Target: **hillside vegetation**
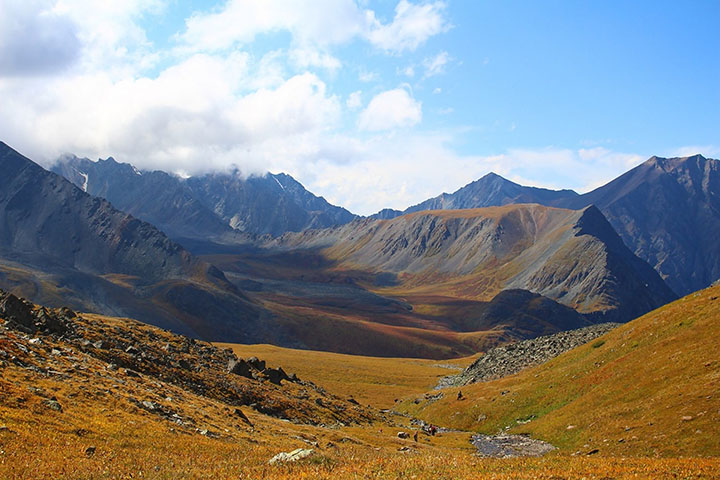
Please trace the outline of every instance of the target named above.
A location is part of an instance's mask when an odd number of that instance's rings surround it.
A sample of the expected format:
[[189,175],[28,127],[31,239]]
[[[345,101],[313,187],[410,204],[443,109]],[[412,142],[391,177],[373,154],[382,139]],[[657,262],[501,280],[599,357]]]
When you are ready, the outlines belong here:
[[[256,346],[237,346],[243,356],[263,353],[268,366],[248,358],[249,369],[230,367],[239,361],[230,351],[129,320],[44,309],[3,294],[0,303],[0,458],[0,479],[68,478],[73,479],[146,478],[150,479],[247,478],[296,479],[380,478],[453,479],[478,478],[506,479],[609,478],[713,478],[720,467],[718,459],[696,458],[616,458],[603,451],[597,456],[568,457],[572,450],[565,447],[543,458],[481,459],[473,456],[469,431],[443,432],[435,436],[420,433],[418,441],[396,435],[401,431],[413,433],[419,427],[408,417],[357,404],[387,405],[392,394],[418,396],[436,381],[444,368],[425,360],[368,358]],[[310,456],[296,463],[270,465],[268,461],[278,453],[311,448]],[[694,438],[694,432],[665,430],[667,444]],[[710,450],[697,443],[697,454],[685,443],[685,455],[705,454]],[[279,377],[279,365],[299,376]],[[441,424],[462,423],[443,414]],[[467,366],[471,357],[451,363]],[[711,420],[710,411],[699,418]]]
[[564,451],[585,454],[596,451],[603,455],[662,456],[720,456],[720,437],[717,426],[720,422],[720,371],[720,285],[690,295],[626,324],[591,342],[568,352],[544,364],[498,380],[460,387],[464,400],[457,400],[458,388],[445,390],[442,400],[434,402],[406,400],[401,409],[429,421],[460,429],[491,433],[504,430],[514,433],[526,433],[554,444]]

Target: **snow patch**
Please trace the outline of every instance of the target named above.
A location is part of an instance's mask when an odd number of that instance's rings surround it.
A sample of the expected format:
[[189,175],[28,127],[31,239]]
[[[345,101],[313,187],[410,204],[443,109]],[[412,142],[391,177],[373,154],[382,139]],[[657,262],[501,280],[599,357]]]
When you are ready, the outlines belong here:
[[273,176],[274,177],[272,177],[283,190],[285,190],[285,188],[277,178]]
[[82,187],[81,187],[84,192],[87,192],[88,181],[89,175],[86,173],[78,172],[81,177],[83,177],[84,181]]
[[132,166],[132,168],[135,174],[140,176],[141,175],[143,174],[134,166]]

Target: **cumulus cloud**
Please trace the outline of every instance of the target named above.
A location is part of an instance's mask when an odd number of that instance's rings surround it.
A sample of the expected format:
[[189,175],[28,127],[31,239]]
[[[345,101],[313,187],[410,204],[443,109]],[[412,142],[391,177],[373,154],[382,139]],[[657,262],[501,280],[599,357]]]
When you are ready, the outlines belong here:
[[391,90],[385,91],[375,96],[361,113],[358,120],[358,127],[363,130],[370,131],[375,131],[388,130],[400,127],[409,127],[418,124],[422,118],[422,103],[416,100],[404,88],[398,88]]
[[[287,168],[312,190],[337,204],[342,205],[356,213],[368,215],[385,208],[403,209],[444,192],[453,192],[490,172],[494,172],[520,184],[555,189],[570,188],[583,193],[604,184],[645,160],[644,156],[607,150],[559,149],[549,147],[533,149],[511,149],[495,155],[461,155],[453,147],[455,132],[408,132],[398,135],[379,135],[363,141],[355,139],[335,138],[329,156],[317,155],[312,162],[300,162]],[[329,159],[334,155],[342,155],[347,161],[338,163]]]
[[191,173],[234,164],[247,164],[250,169],[267,169],[267,161],[277,161],[306,151],[308,142],[336,123],[341,111],[339,99],[328,93],[326,86],[316,75],[309,73],[294,76],[271,88],[267,87],[245,93],[242,84],[253,79],[248,76],[250,67],[246,53],[226,58],[207,55],[196,55],[164,71],[155,79],[146,78],[115,80],[106,73],[70,77],[43,84],[28,81],[23,85],[0,84],[6,115],[0,116],[0,131],[15,131],[15,138],[24,152],[47,162],[61,153],[70,152],[97,158],[112,155],[145,168],[160,168],[171,171],[183,170]]
[[315,49],[307,48],[298,48],[290,51],[289,54],[291,62],[297,67],[304,69],[310,67],[317,67],[325,69],[331,72],[334,72],[341,68],[342,64],[340,60],[326,52],[322,52]]
[[303,46],[316,45],[324,47],[345,43],[354,38],[364,38],[379,49],[393,53],[415,49],[429,38],[447,30],[449,25],[445,17],[445,3],[439,2],[418,5],[405,0],[400,0],[396,7],[394,19],[388,23],[380,22],[372,10],[362,10],[354,0],[229,0],[217,11],[196,13],[186,21],[186,30],[178,37],[186,50],[199,51],[216,51],[250,43],[261,33],[289,31],[295,43]]
[[76,26],[70,17],[53,11],[51,1],[3,0],[0,3],[0,76],[51,74],[65,69],[71,65],[79,58],[81,47]]
[[434,2],[417,5],[405,0],[400,0],[395,9],[395,16],[391,23],[383,24],[377,20],[372,12],[367,13],[371,26],[366,35],[369,41],[374,45],[379,48],[392,53],[398,53],[408,50],[414,50],[433,36],[449,30],[450,26],[445,17],[444,12],[446,6],[444,2]]

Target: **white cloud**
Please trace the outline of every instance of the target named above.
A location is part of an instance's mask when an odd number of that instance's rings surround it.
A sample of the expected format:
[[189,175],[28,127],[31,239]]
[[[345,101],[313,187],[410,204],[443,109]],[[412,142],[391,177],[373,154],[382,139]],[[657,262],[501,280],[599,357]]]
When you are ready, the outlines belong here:
[[437,75],[444,73],[446,66],[450,59],[449,55],[446,51],[442,51],[435,56],[424,59],[423,64],[425,71],[425,77],[429,77]]
[[378,80],[379,76],[377,72],[371,72],[361,71],[358,77],[358,80],[364,83],[369,83]]
[[247,44],[252,42],[258,34],[288,30],[299,45],[330,45],[343,43],[360,34],[366,21],[363,13],[352,0],[229,0],[219,10],[208,13],[197,12],[186,20],[186,30],[180,37],[185,46],[197,50],[220,50],[229,48],[237,44]]
[[346,102],[346,106],[351,109],[356,109],[362,106],[362,91],[355,91],[350,94]]
[[372,99],[365,110],[360,115],[358,121],[358,127],[363,130],[370,131],[376,131],[387,130],[400,127],[409,127],[418,124],[422,118],[422,106],[420,102],[416,100],[403,88],[399,88],[380,93]]
[[700,154],[706,157],[710,157],[717,158],[720,154],[720,146],[712,145],[692,145],[690,146],[685,146],[672,150],[670,153],[660,156],[681,157],[691,156],[696,154]]
[[81,45],[75,23],[66,15],[53,11],[51,1],[3,0],[0,4],[0,76],[51,74],[66,69],[80,58]]
[[377,20],[372,12],[367,13],[372,26],[367,35],[368,40],[377,47],[391,53],[398,53],[408,50],[414,50],[433,36],[448,30],[450,26],[443,13],[446,7],[445,2],[435,2],[418,5],[410,3],[406,0],[400,0],[395,9],[395,15],[393,21],[388,24],[383,24]]
[[397,70],[397,74],[399,75],[403,75],[409,77],[413,77],[415,74],[415,70],[414,66],[410,65],[403,68],[398,68]]
[[50,82],[40,79],[28,82],[0,82],[4,116],[0,116],[0,132],[10,132],[8,140],[24,153],[47,163],[61,153],[69,152],[94,157],[114,156],[142,167],[193,172],[226,167],[233,162],[254,170],[267,170],[270,161],[281,162],[284,158],[303,153],[328,129],[337,123],[341,109],[338,98],[327,93],[326,85],[315,75],[308,73],[291,77],[275,87],[264,87],[245,94],[242,86],[255,80],[247,75],[250,68],[248,54],[236,54],[228,58],[199,54],[164,71],[155,79],[144,78],[115,80],[106,73],[88,74],[60,78]]
[[297,48],[299,49],[294,49],[289,52],[290,60],[295,66],[300,68],[317,67],[325,69],[331,72],[334,72],[341,68],[342,64],[340,60],[326,52],[321,52],[315,49],[309,48]]
[[394,19],[389,23],[380,22],[372,10],[362,10],[354,0],[229,0],[218,10],[209,13],[197,12],[186,21],[186,30],[179,37],[186,51],[216,51],[251,43],[259,34],[283,31],[290,32],[295,43],[302,46],[317,45],[325,47],[345,43],[355,38],[364,38],[379,49],[392,53],[415,49],[431,37],[448,30],[449,25],[445,17],[445,4],[441,2],[414,4],[406,0],[400,0],[395,9]]
[[[453,192],[490,172],[494,172],[520,184],[555,189],[570,188],[582,193],[602,185],[644,161],[646,157],[640,155],[602,150],[593,151],[549,148],[529,149],[511,149],[496,155],[460,155],[451,147],[456,136],[454,132],[437,133],[409,131],[403,134],[377,135],[365,141],[343,138],[334,138],[331,146],[325,145],[315,156],[313,161],[303,161],[287,168],[312,191],[359,214],[372,214],[384,208],[403,209],[444,192]],[[340,157],[344,158],[343,163],[332,160]]]

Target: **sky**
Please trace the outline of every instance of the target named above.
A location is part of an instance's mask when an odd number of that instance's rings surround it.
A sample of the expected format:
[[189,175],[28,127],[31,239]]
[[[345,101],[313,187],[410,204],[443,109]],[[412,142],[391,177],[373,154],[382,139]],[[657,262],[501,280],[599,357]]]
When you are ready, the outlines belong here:
[[586,191],[603,184],[651,156],[703,155],[720,158],[720,1],[530,0],[225,0],[221,1],[145,0],[0,0],[0,140],[46,167],[66,153],[96,159],[110,156],[143,169],[159,169],[184,175],[237,168],[245,174],[288,172],[313,192],[358,214],[371,214],[383,208],[402,209],[443,192],[451,192],[492,171],[521,184]]

